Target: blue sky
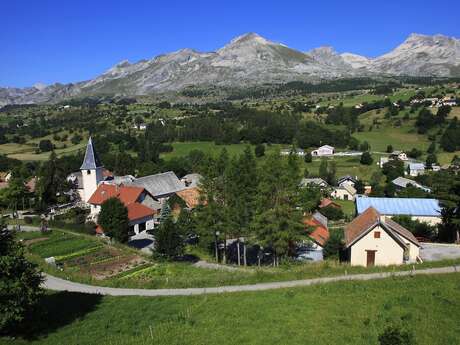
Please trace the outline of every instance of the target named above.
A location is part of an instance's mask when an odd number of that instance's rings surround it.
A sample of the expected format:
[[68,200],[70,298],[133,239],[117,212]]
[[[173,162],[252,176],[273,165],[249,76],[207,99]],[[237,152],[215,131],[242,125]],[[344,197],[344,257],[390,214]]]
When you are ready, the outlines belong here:
[[340,52],[347,51],[373,57],[385,53],[400,43],[412,32],[427,34],[441,33],[450,36],[460,37],[460,0],[416,1],[411,0],[363,1],[292,1],[288,0],[278,1],[198,1],[169,1],[63,0],[3,0],[0,4],[2,28],[0,32],[0,86],[30,86],[37,82],[49,84],[56,82],[65,83],[90,79],[103,72],[121,60],[127,59],[131,62],[187,47],[203,51],[216,50],[236,36],[246,32],[255,32],[271,40],[281,42],[293,48],[305,51],[323,45],[330,45]]

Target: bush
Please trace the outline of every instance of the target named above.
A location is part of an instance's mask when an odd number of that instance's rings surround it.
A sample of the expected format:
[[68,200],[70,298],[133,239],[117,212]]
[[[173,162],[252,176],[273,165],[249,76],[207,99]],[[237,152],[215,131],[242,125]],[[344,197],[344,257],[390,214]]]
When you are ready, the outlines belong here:
[[96,223],[89,221],[90,222],[86,222],[84,228],[86,233],[91,234],[89,235],[94,235],[96,232]]
[[329,232],[329,238],[326,242],[324,247],[323,252],[325,258],[334,258],[339,259],[340,255],[341,250],[342,252],[343,246],[343,230],[341,229],[330,229]]
[[371,165],[373,163],[373,159],[370,153],[366,151],[362,154],[360,159],[360,163],[364,165]]
[[403,330],[397,326],[391,326],[386,328],[382,334],[378,338],[380,345],[415,345],[416,343],[413,334],[408,331]]
[[49,140],[41,140],[38,147],[41,152],[47,152],[52,151],[54,147],[51,141]]
[[332,206],[328,206],[321,209],[320,208],[320,213],[322,214],[330,220],[339,220],[344,218],[344,214],[341,208],[339,208]]
[[256,146],[254,150],[255,152],[255,156],[257,157],[261,157],[265,155],[265,146],[263,144],[260,144],[256,145]]

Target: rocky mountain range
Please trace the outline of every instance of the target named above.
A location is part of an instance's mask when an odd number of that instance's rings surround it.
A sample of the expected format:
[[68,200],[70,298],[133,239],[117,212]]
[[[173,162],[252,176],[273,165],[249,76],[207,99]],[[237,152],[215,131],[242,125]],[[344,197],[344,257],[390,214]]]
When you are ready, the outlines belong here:
[[291,81],[303,81],[314,82],[322,80],[351,77],[394,76],[415,76],[460,77],[460,40],[442,35],[431,36],[416,34],[412,34],[400,45],[390,52],[376,58],[370,58],[350,53],[339,54],[331,47],[320,47],[307,52],[302,52],[268,40],[254,33],[248,33],[234,39],[222,48],[214,52],[199,52],[192,49],[184,49],[134,63],[122,61],[101,75],[91,80],[68,84],[55,84],[48,86],[40,84],[27,88],[0,88],[0,105],[15,104],[57,102],[68,98],[103,94],[108,95],[137,96],[179,90],[191,86],[201,86],[242,87],[266,83],[281,83]]

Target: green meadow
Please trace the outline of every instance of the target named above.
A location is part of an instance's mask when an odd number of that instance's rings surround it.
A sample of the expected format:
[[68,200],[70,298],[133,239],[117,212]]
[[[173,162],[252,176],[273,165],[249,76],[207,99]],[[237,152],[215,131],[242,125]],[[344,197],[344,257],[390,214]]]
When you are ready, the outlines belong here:
[[95,344],[130,345],[219,344],[256,344],[328,345],[333,344],[378,345],[378,337],[388,326],[395,326],[412,334],[417,345],[435,345],[458,344],[460,340],[460,274],[408,277],[362,282],[341,282],[308,287],[244,293],[182,297],[114,297],[63,292],[49,292],[41,303],[41,314],[28,330],[28,336],[18,336],[14,339],[0,338],[0,344],[91,345]]

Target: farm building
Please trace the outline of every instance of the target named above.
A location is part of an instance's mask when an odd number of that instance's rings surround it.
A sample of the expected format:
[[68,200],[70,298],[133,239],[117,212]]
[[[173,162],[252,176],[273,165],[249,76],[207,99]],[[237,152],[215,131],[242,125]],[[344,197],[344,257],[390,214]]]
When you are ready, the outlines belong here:
[[413,186],[422,190],[429,193],[431,192],[431,189],[420,184],[413,180],[402,177],[399,177],[395,179],[391,182],[396,186],[397,189],[402,189],[406,188],[410,186]]
[[356,203],[357,215],[361,214],[370,207],[374,208],[382,215],[390,217],[400,215],[405,215],[409,216],[414,220],[418,220],[433,225],[441,223],[441,209],[438,200],[434,199],[418,198],[394,198],[358,196],[356,199]]
[[318,148],[319,149],[314,150],[311,152],[312,156],[319,156],[317,157],[324,156],[328,156],[333,155],[335,151],[334,147],[328,145],[324,145]]
[[397,265],[405,263],[413,263],[419,260],[420,245],[417,240],[411,232],[389,218],[381,215],[375,208],[369,207],[351,222],[345,229],[345,246],[347,250],[348,258],[352,266],[375,266]]

